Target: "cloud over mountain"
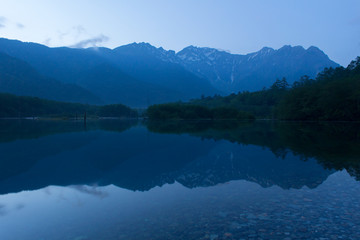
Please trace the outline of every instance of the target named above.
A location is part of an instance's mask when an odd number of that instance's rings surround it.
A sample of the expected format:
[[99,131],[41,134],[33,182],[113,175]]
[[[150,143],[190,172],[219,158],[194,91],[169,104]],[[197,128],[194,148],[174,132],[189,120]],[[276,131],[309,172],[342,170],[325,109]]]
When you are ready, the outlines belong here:
[[7,20],[5,17],[1,16],[0,17],[0,28],[4,28],[6,25],[5,24]]
[[[326,54],[316,47],[310,47],[306,49],[300,46],[293,47],[288,45],[276,50],[266,47],[256,52],[243,55],[233,54],[210,48],[201,48],[190,46],[177,53],[153,46],[148,43],[135,43],[122,46],[112,49],[98,47],[98,44],[107,40],[108,36],[100,35],[96,37],[83,40],[75,44],[70,48],[51,48],[38,44],[5,39],[0,39],[0,51],[29,64],[40,74],[64,84],[72,84],[84,89],[97,97],[104,103],[122,103],[134,107],[145,107],[152,104],[168,102],[185,101],[202,96],[211,96],[215,94],[227,94],[240,91],[254,91],[271,86],[276,79],[284,77],[291,84],[305,74],[313,78],[326,67],[338,67],[336,63],[330,60]],[[96,46],[92,48],[82,49],[90,46]]]
[[21,23],[17,22],[19,23],[16,23],[17,28],[19,29],[23,29],[25,26]]
[[83,40],[78,42],[73,45],[69,46],[72,48],[78,48],[93,47],[97,47],[99,43],[105,42],[109,40],[109,37],[106,36],[102,34],[101,34],[97,36],[92,38]]

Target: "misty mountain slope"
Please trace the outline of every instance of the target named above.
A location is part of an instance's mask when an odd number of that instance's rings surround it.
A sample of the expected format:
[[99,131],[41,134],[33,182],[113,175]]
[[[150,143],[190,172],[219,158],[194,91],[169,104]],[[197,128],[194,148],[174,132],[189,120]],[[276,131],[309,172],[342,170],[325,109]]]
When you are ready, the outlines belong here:
[[123,71],[129,75],[146,82],[151,83],[181,92],[184,100],[187,100],[191,98],[198,97],[202,94],[207,95],[212,95],[220,92],[215,89],[207,79],[199,77],[184,68],[179,62],[179,60],[175,55],[175,51],[167,51],[162,48],[157,48],[147,43],[134,43],[128,45],[122,46],[110,51],[106,49],[100,49],[99,54],[118,66]]
[[[0,50],[9,55],[27,62],[41,74],[64,83],[76,84],[100,98],[106,103],[121,103],[135,107],[144,107],[153,104],[198,98],[202,95],[224,94],[246,90],[253,91],[268,87],[278,78],[286,77],[290,84],[304,75],[314,76],[326,67],[335,67],[339,65],[329,59],[322,51],[315,47],[311,47],[306,50],[299,46],[295,47],[285,46],[277,50],[270,48],[264,48],[257,52],[244,55],[238,55],[210,48],[199,48],[190,46],[177,53],[158,48],[146,43],[135,43],[121,46],[112,50],[107,48],[99,48],[77,49],[64,47],[58,48],[50,48],[40,44],[28,43],[0,38]],[[63,94],[64,101],[73,101],[73,98],[67,99],[67,92]],[[45,97],[41,95],[34,96]]]
[[51,77],[63,82],[72,83],[76,83],[78,77],[82,75],[83,73],[92,69],[98,65],[104,63],[105,61],[95,55],[91,52],[84,49],[73,49],[65,47],[55,48],[50,48],[40,44],[34,43],[28,43],[15,40],[11,40],[0,38],[0,51],[5,53],[11,56],[22,60],[28,63],[36,69],[40,74]]
[[181,59],[181,64],[189,70],[198,75],[206,78],[217,88],[228,93],[246,90],[250,91],[259,90],[264,87],[269,87],[278,78],[285,77],[290,84],[297,80],[304,75],[314,77],[326,67],[336,67],[340,65],[332,61],[319,49],[315,47],[311,47],[306,50],[300,46],[291,47],[287,45],[277,50],[266,47],[257,52],[244,55],[230,54],[230,53],[210,48],[199,48],[191,46],[184,49],[175,55]]
[[162,86],[146,82],[140,81],[134,78],[127,76],[126,78],[122,77],[124,75],[121,70],[108,64],[102,64],[91,70],[85,72],[82,76],[77,79],[77,83],[87,89],[89,89],[107,103],[121,103],[135,107],[145,107],[152,104],[160,103],[170,101],[177,101],[184,98],[184,94],[172,89],[168,89]]
[[4,92],[24,96],[34,96],[53,100],[97,104],[101,103],[100,99],[88,91],[74,84],[65,84],[51,78],[45,77],[41,75],[32,67],[24,61],[11,57],[6,54],[0,52],[0,92]]
[[[202,94],[211,95],[219,92],[206,80],[198,77],[183,68],[183,66],[160,60],[153,55],[142,51],[140,48],[138,52],[131,50],[127,53],[123,51],[124,48],[112,50],[104,48],[94,49],[75,49],[63,47],[61,48],[49,48],[40,44],[30,43],[24,43],[16,40],[0,39],[0,50],[12,56],[23,60],[29,63],[42,74],[66,83],[71,83],[76,84],[97,95],[99,98],[104,99],[104,103],[121,103],[137,107],[144,107],[152,104],[183,100],[198,97]],[[155,48],[151,46],[150,49]]]

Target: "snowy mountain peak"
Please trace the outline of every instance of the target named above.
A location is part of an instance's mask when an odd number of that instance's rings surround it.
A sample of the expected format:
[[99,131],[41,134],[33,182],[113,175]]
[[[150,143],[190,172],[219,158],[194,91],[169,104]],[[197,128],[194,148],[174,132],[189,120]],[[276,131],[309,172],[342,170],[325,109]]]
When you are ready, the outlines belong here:
[[148,43],[143,42],[139,43],[133,42],[135,43],[133,43],[116,48],[112,51],[119,53],[133,56],[154,57],[163,61],[167,62],[171,62],[178,63],[178,59],[175,55],[175,51],[171,50],[168,51],[161,47],[158,48]]
[[150,44],[145,42],[141,42],[137,43],[138,42],[135,42],[127,45],[121,46],[123,47],[138,48],[143,48],[145,49],[156,48]]
[[255,58],[264,57],[270,54],[273,54],[276,50],[272,49],[274,48],[267,47],[263,47],[262,49],[256,52],[252,53],[246,55],[248,61],[251,60]]
[[313,77],[325,67],[336,67],[338,65],[330,60],[321,50],[315,47],[310,47],[306,50],[301,46],[296,46],[286,45],[276,50],[269,47],[265,47],[258,51],[246,55],[234,54],[213,48],[203,47],[189,46],[178,52],[168,51],[161,47],[157,48],[147,43],[135,43],[121,47],[122,53],[139,57],[155,58],[164,62],[168,62],[181,65],[185,69],[203,79],[209,80],[212,85],[224,92],[229,93],[244,90],[254,91],[271,85],[275,79],[284,77],[291,83],[298,79],[303,75],[308,75]]
[[214,61],[221,58],[225,55],[231,55],[230,53],[220,50],[214,48],[202,47],[188,46],[176,54],[182,61],[188,61],[192,62],[205,61],[209,64],[211,65],[213,61]]
[[177,54],[182,55],[183,53],[187,53],[192,52],[190,53],[204,54],[208,55],[212,53],[226,53],[230,54],[228,52],[214,48],[204,47],[198,47],[191,45],[187,47],[186,47],[182,50],[177,53]]
[[263,47],[259,52],[264,53],[268,53],[276,51],[272,48],[268,47]]
[[249,90],[254,91],[271,85],[275,79],[285,77],[291,83],[304,75],[314,76],[325,67],[336,67],[338,65],[329,59],[322,51],[315,47],[311,47],[306,50],[301,46],[296,46],[286,45],[276,50],[269,47],[265,47],[258,51],[246,55],[232,54],[212,48],[203,48],[191,46],[185,48],[176,54],[181,64],[187,69],[201,77],[209,80],[217,88],[228,93],[244,90]]

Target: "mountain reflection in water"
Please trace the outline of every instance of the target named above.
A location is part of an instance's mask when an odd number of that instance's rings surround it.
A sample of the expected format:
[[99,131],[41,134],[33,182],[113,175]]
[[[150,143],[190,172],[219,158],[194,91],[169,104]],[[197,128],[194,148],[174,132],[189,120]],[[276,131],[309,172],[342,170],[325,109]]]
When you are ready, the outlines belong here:
[[311,188],[318,187],[333,171],[345,169],[352,175],[359,178],[360,137],[357,124],[341,123],[333,124],[262,122],[146,122],[142,124],[135,121],[120,121],[94,121],[87,124],[86,129],[81,122],[53,121],[11,121],[1,122],[1,126],[8,130],[1,130],[0,157],[0,193],[7,193],[38,189],[51,185],[67,186],[76,184],[103,185],[113,184],[119,187],[134,190],[146,191],[156,186],[178,182],[189,188],[211,186],[229,181],[242,179],[255,182],[264,187],[275,185],[285,189],[307,187]]
[[313,239],[328,238],[359,239],[360,233],[357,227],[360,223],[360,208],[359,163],[360,149],[359,125],[347,123],[327,123],[253,122],[216,122],[211,121],[193,122],[147,122],[110,120],[90,121],[84,126],[82,122],[68,121],[4,121],[0,122],[0,240],[30,239],[68,239],[72,240],[89,239],[254,239]]

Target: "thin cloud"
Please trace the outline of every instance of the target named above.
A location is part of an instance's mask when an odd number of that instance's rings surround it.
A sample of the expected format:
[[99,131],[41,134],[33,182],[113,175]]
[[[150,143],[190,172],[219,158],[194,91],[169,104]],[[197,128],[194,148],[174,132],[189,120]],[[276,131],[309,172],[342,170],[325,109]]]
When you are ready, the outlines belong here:
[[50,46],[52,39],[51,38],[47,38],[47,39],[43,41],[43,44],[47,46]]
[[20,203],[16,205],[16,210],[20,210],[24,208],[26,206],[24,204]]
[[65,32],[58,31],[58,36],[59,40],[61,40],[62,41],[64,37],[67,37],[65,36],[69,35],[69,31]]
[[101,34],[101,35],[98,36],[93,38],[87,39],[80,41],[79,42],[75,44],[70,46],[70,47],[75,48],[95,47],[97,47],[99,43],[101,43],[105,42],[109,40],[109,37],[106,36]]
[[5,210],[5,205],[0,204],[0,216],[2,216],[6,214],[7,212]]
[[3,16],[0,16],[0,28],[10,27],[14,27],[14,26],[19,29],[23,29],[25,26],[21,23],[18,22],[16,23],[11,20],[10,20]]
[[7,26],[5,24],[7,20],[5,17],[1,16],[0,17],[0,28],[3,28]]
[[77,25],[79,26],[74,26],[73,29],[75,31],[77,35],[77,36],[81,36],[79,35],[87,33],[86,29],[81,25]]
[[82,35],[87,33],[86,29],[81,25],[79,25],[72,27],[73,28],[66,30],[68,31],[62,32],[63,31],[58,31],[58,38],[61,40],[70,36],[70,37],[72,36],[76,38],[78,38]]
[[16,23],[16,27],[19,29],[22,29],[26,27],[24,25],[20,23]]
[[108,196],[108,193],[100,190],[95,186],[90,187],[92,186],[77,185],[73,185],[72,188],[82,193],[83,193],[95,196],[95,197],[104,198]]

